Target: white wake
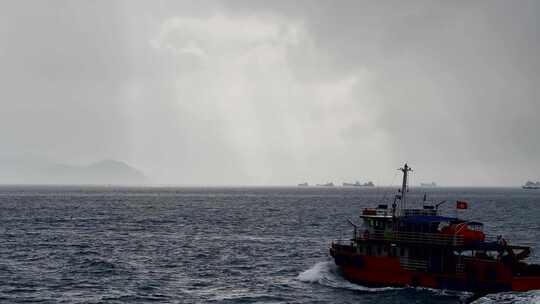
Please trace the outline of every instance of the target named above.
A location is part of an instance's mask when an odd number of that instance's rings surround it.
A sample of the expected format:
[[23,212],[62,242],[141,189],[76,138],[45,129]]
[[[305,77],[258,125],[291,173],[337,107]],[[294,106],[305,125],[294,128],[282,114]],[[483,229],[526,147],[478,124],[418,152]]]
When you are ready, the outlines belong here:
[[335,288],[340,288],[360,291],[375,292],[389,290],[395,290],[401,288],[388,287],[376,288],[372,288],[351,283],[342,276],[337,267],[333,262],[317,262],[315,265],[299,274],[297,278],[300,281],[308,283],[315,283]]

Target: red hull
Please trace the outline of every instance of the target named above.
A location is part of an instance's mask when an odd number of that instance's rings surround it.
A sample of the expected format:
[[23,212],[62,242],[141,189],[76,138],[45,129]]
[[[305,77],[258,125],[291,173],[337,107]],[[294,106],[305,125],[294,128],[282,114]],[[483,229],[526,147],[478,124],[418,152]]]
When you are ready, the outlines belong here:
[[[475,292],[483,292],[524,291],[540,289],[540,276],[528,277],[516,277],[501,263],[487,261],[483,262],[476,260],[465,261],[465,268],[474,268],[478,275],[474,276],[466,273],[433,273],[422,271],[412,271],[404,269],[401,265],[399,257],[376,257],[342,252],[342,253],[331,252],[336,260],[336,264],[341,268],[346,279],[359,284],[375,286],[415,286],[439,289],[445,289]],[[479,274],[490,272],[493,273],[489,276]]]

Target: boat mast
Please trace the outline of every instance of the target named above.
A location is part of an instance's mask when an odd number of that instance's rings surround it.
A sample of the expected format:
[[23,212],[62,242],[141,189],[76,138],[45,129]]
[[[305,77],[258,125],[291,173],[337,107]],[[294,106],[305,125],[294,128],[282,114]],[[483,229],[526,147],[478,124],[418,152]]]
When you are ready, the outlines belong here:
[[407,186],[407,182],[408,172],[413,170],[406,164],[408,163],[405,163],[404,167],[397,169],[403,172],[403,178],[401,192],[401,206],[402,210],[405,209],[406,209],[406,198]]

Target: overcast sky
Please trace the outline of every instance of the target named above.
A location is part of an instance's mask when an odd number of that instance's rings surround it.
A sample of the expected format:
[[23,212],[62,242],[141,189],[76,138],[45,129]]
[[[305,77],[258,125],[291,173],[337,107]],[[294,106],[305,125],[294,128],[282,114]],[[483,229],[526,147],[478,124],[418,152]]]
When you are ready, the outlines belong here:
[[434,181],[442,185],[517,185],[540,176],[540,1],[186,1],[1,1],[0,12],[0,158],[39,158],[70,164],[84,164],[106,159],[119,159],[139,169],[157,183],[193,185],[198,184],[287,185],[307,181],[312,183],[373,180],[376,184],[391,184],[397,168],[407,160],[415,170],[413,183]]

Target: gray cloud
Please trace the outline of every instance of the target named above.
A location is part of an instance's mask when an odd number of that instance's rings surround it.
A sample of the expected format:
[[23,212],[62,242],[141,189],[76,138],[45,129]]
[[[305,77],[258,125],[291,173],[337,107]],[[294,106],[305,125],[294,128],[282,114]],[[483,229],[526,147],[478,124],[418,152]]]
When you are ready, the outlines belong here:
[[0,128],[3,153],[46,155],[53,158],[90,159],[107,155],[119,157],[125,147],[123,110],[118,103],[119,88],[130,75],[130,64],[126,60],[127,51],[121,23],[113,10],[108,10],[81,3],[63,2],[42,3],[15,2],[3,4],[1,20],[0,61],[2,68],[0,73],[2,109],[0,116]]
[[161,183],[190,184],[289,184],[306,180],[313,181],[371,179],[379,183],[390,183],[395,167],[408,160],[417,170],[417,182],[434,180],[442,184],[467,185],[515,185],[540,176],[540,144],[537,140],[539,104],[538,97],[539,63],[538,2],[477,2],[473,3],[425,2],[373,2],[251,1],[187,3],[171,2],[54,2],[50,4],[23,2],[2,3],[0,21],[1,104],[0,127],[2,154],[46,157],[57,161],[78,164],[111,158],[125,160]]

